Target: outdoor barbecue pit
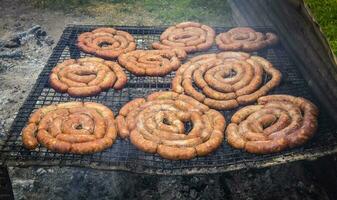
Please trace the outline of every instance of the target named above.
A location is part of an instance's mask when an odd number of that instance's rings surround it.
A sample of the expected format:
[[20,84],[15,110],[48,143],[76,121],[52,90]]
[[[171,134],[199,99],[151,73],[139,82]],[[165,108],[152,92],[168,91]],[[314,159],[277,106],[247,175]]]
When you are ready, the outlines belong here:
[[[261,155],[251,154],[231,148],[225,140],[220,148],[210,155],[185,161],[172,161],[164,159],[156,155],[145,153],[138,150],[127,140],[118,139],[112,147],[105,151],[90,155],[61,154],[52,152],[41,146],[37,150],[29,151],[23,147],[20,133],[32,111],[42,106],[69,101],[91,101],[101,103],[109,107],[115,114],[126,103],[135,98],[145,96],[156,91],[169,90],[171,86],[171,80],[174,76],[174,72],[162,77],[138,77],[127,72],[128,82],[124,89],[117,91],[112,89],[91,97],[71,97],[67,94],[58,93],[50,87],[48,80],[51,69],[66,59],[75,59],[86,56],[91,56],[80,51],[76,45],[76,40],[79,34],[95,29],[100,26],[78,25],[71,25],[65,29],[47,64],[38,78],[33,90],[20,110],[13,124],[10,135],[1,148],[2,156],[2,162],[17,166],[35,165],[50,166],[54,165],[65,166],[76,166],[93,168],[97,169],[129,171],[138,173],[172,175],[216,173],[247,168],[259,168],[308,158],[312,159],[325,154],[337,151],[337,143],[336,126],[324,110],[308,87],[307,83],[283,47],[282,43],[253,53],[268,60],[281,71],[283,77],[280,85],[271,92],[271,94],[287,94],[305,97],[317,104],[321,110],[318,123],[319,127],[313,139],[303,146],[284,151],[280,153]],[[134,36],[137,44],[137,49],[149,49],[151,43],[158,40],[165,27],[138,27],[114,26],[115,28],[126,31]],[[228,121],[231,117],[240,107],[232,110],[221,112]],[[261,32],[276,32],[268,27],[252,27]],[[218,27],[215,32],[219,33],[230,29],[232,27]],[[210,53],[219,52],[214,43],[212,48],[203,53]],[[189,54],[189,58],[201,54],[201,53]],[[269,76],[265,75],[264,82],[268,81]]]
[[[42,7],[34,7],[32,2],[21,4],[18,0],[4,1],[0,8],[9,8],[0,15],[7,19],[0,23],[6,35],[0,39],[0,79],[4,79],[0,88],[4,90],[0,102],[0,199],[92,199],[106,198],[119,199],[160,199],[336,199],[337,175],[337,69],[337,60],[322,31],[311,14],[307,2],[316,0],[250,0],[204,1],[170,1],[161,0],[155,3],[151,0],[142,3],[138,1],[107,1],[91,0],[84,3],[79,0],[52,4],[52,10],[45,9],[50,0],[36,0]],[[270,62],[282,74],[281,83],[266,94],[286,94],[305,98],[317,105],[319,112],[317,119],[318,129],[304,145],[284,150],[278,153],[256,154],[233,148],[225,137],[219,148],[205,156],[200,156],[198,149],[191,149],[198,153],[196,158],[188,160],[169,160],[156,153],[146,153],[139,149],[140,137],[130,140],[130,136],[118,135],[112,146],[101,152],[92,154],[55,153],[40,143],[37,148],[29,150],[22,143],[22,131],[33,112],[44,106],[74,101],[83,102],[96,102],[107,106],[119,120],[128,114],[119,113],[124,105],[136,98],[144,98],[157,91],[172,91],[172,81],[184,68],[177,73],[173,71],[164,76],[137,76],[123,68],[128,79],[126,85],[120,90],[110,88],[90,97],[73,97],[68,94],[55,91],[49,82],[51,72],[59,64],[67,60],[94,56],[85,52],[85,43],[79,48],[77,42],[80,34],[102,27],[109,27],[132,34],[138,50],[150,50],[169,45],[176,47],[175,41],[162,41],[161,35],[168,27],[187,21],[192,21],[212,27],[217,35],[234,28],[249,27],[261,33],[274,32],[274,42],[259,43],[265,48],[250,52],[254,44],[242,51],[254,56],[259,56]],[[201,51],[201,47],[192,46],[191,51],[199,50],[180,57],[182,65],[196,56],[221,52],[218,39],[210,49]],[[130,133],[136,130],[151,133],[144,137],[165,135],[154,131],[162,130],[157,126],[146,126],[147,130],[139,125],[136,129],[126,127]],[[245,105],[232,109],[218,110],[225,117],[227,129],[234,114]],[[189,122],[177,116],[183,127],[178,133],[189,132],[197,126],[194,119]],[[178,140],[177,145],[181,149],[175,149],[180,155],[173,155],[171,159],[183,158],[188,141]],[[265,70],[260,88],[274,77],[279,81],[279,76]],[[67,15],[63,6],[68,6],[80,16]],[[112,52],[105,52],[105,60],[117,61]],[[174,97],[168,107],[158,106],[153,110],[164,110],[178,102]],[[215,88],[210,88],[207,97],[220,96]],[[201,91],[195,77],[191,87],[202,93],[208,92]],[[161,111],[161,124],[172,124]],[[97,124],[94,118],[88,126],[91,132]],[[209,126],[207,113],[203,128],[209,132]],[[110,139],[113,127],[108,121],[110,129],[104,133]],[[105,34],[99,41],[114,41]],[[190,78],[188,73],[177,77],[176,86],[181,77]],[[208,74],[212,76],[222,70],[217,68]],[[152,113],[144,113],[140,118],[152,117]],[[208,138],[198,135],[198,140],[205,142]],[[107,43],[102,45],[118,46],[116,42]],[[237,75],[235,66],[229,76]],[[204,149],[211,149],[212,142],[207,144]],[[244,135],[235,129],[230,129],[238,135]],[[268,115],[264,119],[280,118]],[[180,87],[173,87],[176,93],[180,91]],[[63,148],[73,150],[72,144]],[[278,147],[286,147],[284,140]],[[105,112],[95,109],[100,116]],[[126,39],[131,43],[134,49],[133,39]],[[57,74],[54,80],[59,80],[61,75]],[[299,115],[293,108],[291,114]],[[258,104],[255,100],[247,105]],[[280,106],[272,103],[271,108]],[[161,44],[151,45],[160,40]],[[228,77],[227,70],[222,76]],[[109,140],[102,145],[110,145]],[[48,148],[55,148],[47,143]],[[258,66],[254,66],[255,74]],[[160,10],[167,5],[166,10]]]

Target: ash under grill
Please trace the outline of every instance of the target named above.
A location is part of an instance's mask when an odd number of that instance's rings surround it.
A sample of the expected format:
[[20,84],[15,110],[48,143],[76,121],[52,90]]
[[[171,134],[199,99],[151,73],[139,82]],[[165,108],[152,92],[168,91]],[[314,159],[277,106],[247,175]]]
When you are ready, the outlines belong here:
[[[38,78],[32,91],[19,111],[13,123],[7,139],[0,147],[2,164],[19,166],[36,165],[53,165],[86,167],[109,170],[121,170],[139,173],[174,175],[182,174],[215,173],[250,167],[262,167],[303,159],[313,158],[337,152],[337,126],[321,107],[310,91],[307,83],[292,62],[281,44],[258,51],[253,54],[263,57],[270,61],[283,75],[281,84],[268,94],[288,94],[305,97],[313,101],[321,109],[318,121],[319,127],[314,137],[304,146],[277,153],[265,155],[254,155],[230,147],[225,140],[217,151],[205,157],[199,157],[186,161],[173,161],[164,159],[156,155],[145,153],[136,149],[129,141],[117,139],[113,146],[103,152],[90,155],[61,154],[52,152],[41,146],[33,151],[26,150],[22,145],[20,134],[32,111],[45,105],[71,101],[94,101],[108,106],[117,115],[120,108],[127,102],[134,98],[146,96],[152,92],[170,89],[171,81],[174,76],[174,72],[162,77],[137,77],[127,72],[128,82],[124,89],[117,91],[111,89],[96,96],[73,98],[66,94],[57,93],[50,87],[48,80],[51,69],[58,63],[70,58],[78,58],[91,55],[80,52],[76,45],[77,36],[82,33],[98,27],[94,26],[77,25],[67,27],[43,70]],[[137,49],[149,49],[152,42],[159,40],[160,33],[164,30],[164,27],[125,27],[115,27],[128,32],[134,36],[137,44]],[[201,54],[219,52],[214,44],[209,51],[190,54],[189,58]],[[222,111],[228,124],[231,117],[239,108],[229,111]],[[268,27],[252,27],[261,32],[273,31]],[[231,28],[216,28],[217,34]],[[266,82],[269,77],[265,77]]]

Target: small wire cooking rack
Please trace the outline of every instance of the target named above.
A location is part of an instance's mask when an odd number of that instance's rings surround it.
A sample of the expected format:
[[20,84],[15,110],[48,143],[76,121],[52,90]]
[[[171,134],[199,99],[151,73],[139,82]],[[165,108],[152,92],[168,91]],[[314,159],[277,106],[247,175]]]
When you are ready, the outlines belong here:
[[[0,161],[5,165],[16,166],[27,166],[34,165],[51,166],[55,165],[62,166],[73,166],[86,167],[105,170],[120,170],[138,173],[172,175],[214,173],[236,170],[244,168],[257,168],[304,159],[313,159],[324,155],[333,153],[337,151],[337,138],[336,125],[323,109],[311,93],[307,83],[289,57],[281,44],[253,53],[267,59],[282,72],[282,83],[269,94],[290,94],[307,98],[311,100],[322,109],[319,116],[319,128],[314,137],[306,145],[278,153],[263,155],[256,155],[232,148],[224,141],[218,150],[207,156],[185,161],[173,161],[164,159],[155,154],[145,153],[136,149],[128,140],[122,140],[118,138],[112,147],[102,152],[89,155],[61,154],[52,152],[41,146],[32,151],[27,150],[22,146],[21,131],[33,111],[45,105],[71,101],[90,101],[102,103],[112,109],[115,114],[127,102],[137,97],[143,97],[153,92],[163,90],[169,90],[174,72],[164,77],[137,77],[127,72],[128,82],[125,88],[119,91],[111,89],[93,97],[75,98],[56,92],[50,87],[48,80],[51,69],[66,59],[73,58],[78,58],[91,55],[81,52],[76,46],[76,40],[79,34],[101,26],[81,25],[73,25],[66,27],[58,43],[43,70],[39,76],[33,89],[18,113],[13,123],[8,136],[5,141],[0,147],[1,157]],[[138,49],[149,49],[152,42],[158,40],[165,27],[144,27],[114,26],[115,28],[129,32],[135,37]],[[188,58],[204,53],[219,52],[215,45],[206,52],[190,54]],[[222,111],[228,123],[236,109],[229,111]],[[273,31],[267,27],[252,27],[261,32]],[[216,28],[217,33],[230,29],[231,28]],[[269,77],[265,77],[266,82]]]

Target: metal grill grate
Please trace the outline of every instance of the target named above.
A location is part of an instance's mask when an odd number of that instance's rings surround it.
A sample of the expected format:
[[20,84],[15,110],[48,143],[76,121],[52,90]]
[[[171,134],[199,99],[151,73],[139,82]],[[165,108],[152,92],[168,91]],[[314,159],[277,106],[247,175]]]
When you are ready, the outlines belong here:
[[[207,173],[214,173],[250,167],[263,167],[296,160],[314,158],[337,151],[337,138],[336,125],[326,114],[322,109],[319,118],[319,129],[314,138],[304,146],[279,153],[264,155],[255,155],[231,148],[225,141],[217,151],[205,157],[200,157],[187,161],[172,161],[160,158],[159,156],[142,152],[136,149],[129,141],[118,139],[111,148],[103,152],[90,155],[61,154],[52,152],[41,146],[32,152],[23,148],[20,134],[28,119],[31,112],[42,106],[57,103],[71,101],[92,101],[101,103],[109,107],[116,115],[123,104],[137,97],[143,97],[155,91],[164,90],[169,90],[171,80],[175,73],[172,73],[164,77],[137,77],[127,73],[129,79],[125,89],[118,91],[111,89],[96,96],[83,98],[74,98],[67,95],[55,92],[48,84],[48,79],[51,69],[58,63],[70,58],[77,58],[89,55],[79,51],[75,44],[77,36],[83,32],[91,30],[99,26],[76,25],[67,27],[64,31],[48,62],[38,78],[32,91],[21,108],[11,128],[9,135],[4,144],[0,147],[2,164],[19,166],[34,165],[51,165],[87,167],[99,169],[132,171],[138,173],[161,174],[169,175]],[[319,105],[310,91],[306,82],[291,61],[281,44],[253,53],[269,60],[281,71],[283,76],[281,85],[269,93],[284,94],[289,94],[306,97]],[[152,42],[157,41],[164,27],[125,27],[115,27],[127,31],[135,37],[138,49],[149,49]],[[228,122],[231,116],[236,110],[222,112]],[[258,30],[264,32],[272,30],[265,27],[253,27]],[[218,51],[214,45],[209,51],[203,53],[209,53]],[[215,28],[218,33],[230,28]],[[188,56],[192,57],[201,54],[196,53]]]

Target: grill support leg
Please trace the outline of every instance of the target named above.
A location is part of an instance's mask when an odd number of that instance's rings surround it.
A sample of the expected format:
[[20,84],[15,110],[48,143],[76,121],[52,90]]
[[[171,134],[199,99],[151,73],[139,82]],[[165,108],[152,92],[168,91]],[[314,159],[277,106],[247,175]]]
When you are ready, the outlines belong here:
[[337,174],[337,155],[333,155],[329,156],[326,156],[321,158],[314,162],[306,162],[305,169],[309,170],[317,179],[317,183],[319,183],[326,191],[331,199],[337,199],[337,190],[336,192],[337,184],[337,178],[336,180]]
[[3,200],[14,200],[14,197],[11,182],[9,176],[8,171],[6,166],[0,166],[0,199]]

